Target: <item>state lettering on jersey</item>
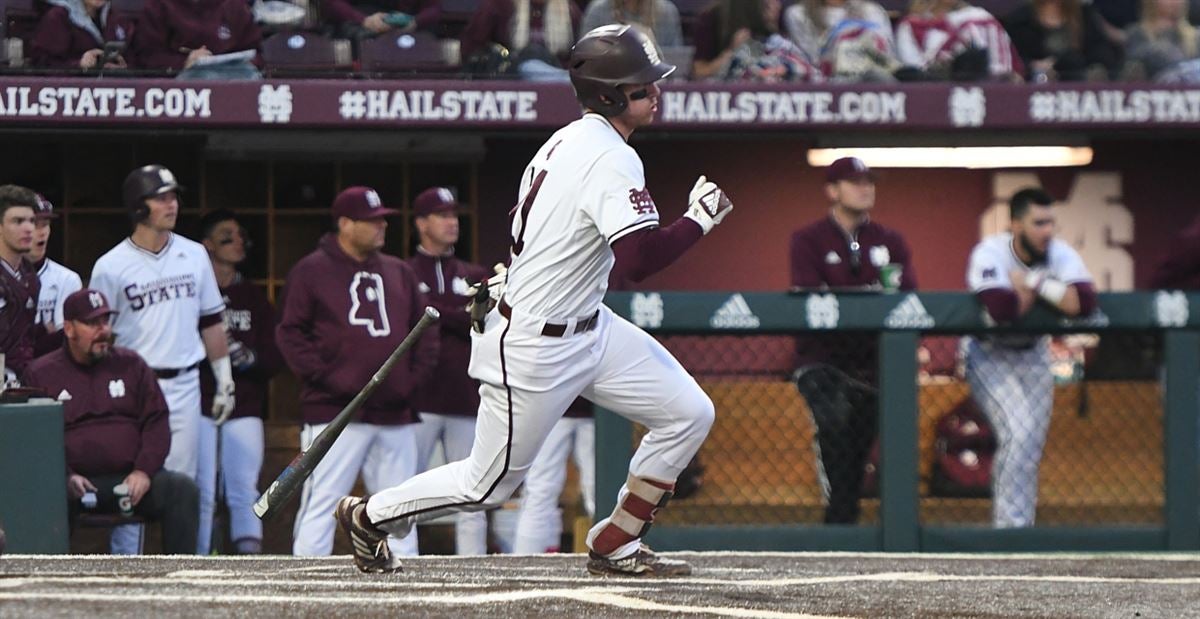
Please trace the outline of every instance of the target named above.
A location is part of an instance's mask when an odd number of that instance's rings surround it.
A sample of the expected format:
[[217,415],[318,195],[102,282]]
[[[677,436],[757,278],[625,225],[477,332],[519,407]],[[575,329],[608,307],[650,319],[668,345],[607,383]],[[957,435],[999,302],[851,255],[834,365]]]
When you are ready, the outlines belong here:
[[388,337],[391,332],[386,308],[383,278],[379,274],[367,272],[360,272],[355,274],[349,289],[351,304],[348,320],[351,326],[364,326],[372,337]]
[[647,189],[631,189],[629,191],[629,200],[632,205],[635,212],[639,215],[644,215],[653,213],[657,213],[656,206]]
[[197,285],[194,273],[189,273],[155,280],[144,284],[132,284],[124,288],[125,297],[129,301],[131,310],[136,312],[163,302],[167,302],[177,299],[197,296]]

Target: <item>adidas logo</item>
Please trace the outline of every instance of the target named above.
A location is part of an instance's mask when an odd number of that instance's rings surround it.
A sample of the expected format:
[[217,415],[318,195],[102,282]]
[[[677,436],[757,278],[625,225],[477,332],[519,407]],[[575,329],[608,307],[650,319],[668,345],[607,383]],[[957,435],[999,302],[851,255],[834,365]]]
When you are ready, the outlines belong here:
[[63,402],[71,400],[72,398],[71,394],[64,388],[60,393],[57,398],[58,401]]
[[927,311],[916,294],[910,293],[886,316],[884,323],[886,327],[894,329],[931,328],[935,325],[935,320]]
[[835,265],[841,263],[841,258],[835,251],[831,250],[826,254],[825,259],[825,263],[829,265]]
[[752,329],[760,327],[760,320],[753,312],[744,298],[741,294],[734,294],[721,306],[715,312],[710,319],[710,326],[717,328]]

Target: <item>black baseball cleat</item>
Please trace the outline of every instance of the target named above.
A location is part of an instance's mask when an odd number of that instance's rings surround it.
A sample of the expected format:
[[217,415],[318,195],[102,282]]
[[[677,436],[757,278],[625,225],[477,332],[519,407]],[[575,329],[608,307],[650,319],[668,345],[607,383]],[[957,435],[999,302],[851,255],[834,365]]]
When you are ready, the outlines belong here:
[[620,559],[611,559],[590,551],[586,569],[591,575],[654,578],[688,576],[692,573],[691,565],[683,561],[661,557],[643,543],[635,553]]
[[371,524],[366,515],[367,497],[346,496],[340,499],[335,509],[334,516],[339,526],[348,536],[352,545],[355,564],[363,573],[393,573],[402,571],[402,566],[398,558],[394,556],[387,544],[388,534]]

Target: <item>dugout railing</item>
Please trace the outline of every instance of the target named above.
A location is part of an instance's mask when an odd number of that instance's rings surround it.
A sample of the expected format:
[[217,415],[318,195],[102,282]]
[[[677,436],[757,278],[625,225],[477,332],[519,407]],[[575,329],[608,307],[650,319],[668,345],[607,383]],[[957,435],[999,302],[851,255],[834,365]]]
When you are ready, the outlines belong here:
[[[987,326],[975,296],[956,292],[873,294],[794,294],[745,292],[611,292],[605,304],[675,349],[682,339],[688,343],[682,361],[716,401],[718,421],[701,457],[706,477],[725,484],[764,484],[762,466],[747,462],[758,441],[772,444],[760,460],[812,459],[810,447],[778,440],[779,428],[755,421],[756,414],[771,415],[758,396],[787,400],[781,423],[803,423],[796,411],[803,401],[784,372],[751,358],[765,355],[783,358],[779,344],[794,337],[853,332],[870,336],[878,346],[879,425],[878,498],[864,499],[864,518],[854,525],[825,525],[815,514],[811,487],[796,493],[748,490],[742,505],[706,497],[707,480],[692,497],[672,502],[648,536],[648,543],[662,550],[991,551],[1200,550],[1200,480],[1197,449],[1200,380],[1200,294],[1159,291],[1101,294],[1097,312],[1070,320],[1038,307],[1016,324],[1004,327]],[[1098,378],[1086,376],[1106,361],[1091,359],[1078,385],[1058,387],[1048,457],[1055,447],[1055,469],[1042,473],[1043,486],[1076,476],[1104,485],[1107,477],[1123,477],[1097,501],[1075,496],[1057,511],[1040,505],[1036,526],[996,529],[986,516],[990,498],[931,498],[928,477],[930,392],[970,393],[959,376],[929,377],[917,353],[930,338],[949,340],[965,335],[1018,333],[1060,335],[1086,333],[1102,342],[1124,342],[1116,353],[1117,365],[1135,358],[1154,365],[1137,380],[1121,380],[1120,369]],[[596,507],[598,516],[610,513],[641,429],[609,411],[596,411]],[[1090,392],[1092,416],[1074,399],[1069,414],[1059,411],[1071,397],[1087,398]],[[750,426],[720,429],[724,419],[744,420]],[[976,515],[955,519],[934,515],[946,512]]]

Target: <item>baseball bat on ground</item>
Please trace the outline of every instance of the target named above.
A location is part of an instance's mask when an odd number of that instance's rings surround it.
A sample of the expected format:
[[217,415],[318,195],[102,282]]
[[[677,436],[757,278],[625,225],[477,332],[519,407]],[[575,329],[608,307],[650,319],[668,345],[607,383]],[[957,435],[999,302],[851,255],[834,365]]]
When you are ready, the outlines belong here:
[[292,497],[321,461],[355,414],[385,379],[399,359],[419,340],[423,332],[440,317],[438,310],[426,306],[423,316],[363,388],[313,441],[309,448],[298,454],[253,505],[253,512],[263,521],[275,516]]

